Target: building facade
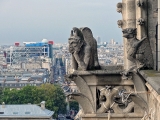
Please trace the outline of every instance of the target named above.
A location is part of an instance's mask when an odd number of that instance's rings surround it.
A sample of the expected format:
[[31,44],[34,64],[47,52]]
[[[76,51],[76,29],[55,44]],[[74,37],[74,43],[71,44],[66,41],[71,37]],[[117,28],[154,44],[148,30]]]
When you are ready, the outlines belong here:
[[52,120],[52,116],[54,113],[54,112],[47,109],[45,109],[45,103],[43,102],[41,102],[41,107],[40,107],[36,105],[31,104],[21,105],[5,105],[5,103],[2,103],[2,105],[0,105],[0,119],[5,120]]

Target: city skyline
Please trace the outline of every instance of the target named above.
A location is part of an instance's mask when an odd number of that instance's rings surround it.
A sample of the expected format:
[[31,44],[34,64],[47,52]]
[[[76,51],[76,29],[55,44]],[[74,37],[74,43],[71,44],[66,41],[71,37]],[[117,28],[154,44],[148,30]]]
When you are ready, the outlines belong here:
[[45,38],[49,40],[53,40],[56,43],[67,43],[72,27],[82,27],[86,26],[92,29],[93,34],[95,38],[98,36],[100,37],[102,42],[109,41],[112,39],[122,44],[122,36],[121,29],[119,29],[117,24],[117,20],[121,19],[121,14],[116,12],[116,4],[120,1],[116,0],[112,1],[99,0],[101,1],[91,0],[86,1],[84,0],[79,0],[75,1],[71,0],[70,1],[62,0],[64,1],[53,0],[55,1],[49,0],[46,1],[42,0],[37,1],[35,0],[30,1],[26,0],[20,1],[22,0],[15,0],[14,2],[10,0],[7,1],[3,0],[0,3],[0,14],[2,18],[0,21],[1,25],[0,32],[0,45],[8,44],[10,45],[15,43],[13,42],[19,42],[21,43],[25,41],[34,41],[38,42]]

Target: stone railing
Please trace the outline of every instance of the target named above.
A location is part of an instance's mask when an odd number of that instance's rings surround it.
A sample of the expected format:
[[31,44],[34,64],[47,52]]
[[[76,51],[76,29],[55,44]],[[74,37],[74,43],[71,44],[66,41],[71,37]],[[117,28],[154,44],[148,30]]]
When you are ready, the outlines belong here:
[[146,115],[148,114],[144,115],[146,119],[149,118],[151,119],[149,120],[160,120],[160,114],[159,116],[160,110],[160,72],[152,70],[144,70],[140,72],[142,76],[146,81],[146,84],[145,84],[148,90],[148,103],[149,111],[148,115]]

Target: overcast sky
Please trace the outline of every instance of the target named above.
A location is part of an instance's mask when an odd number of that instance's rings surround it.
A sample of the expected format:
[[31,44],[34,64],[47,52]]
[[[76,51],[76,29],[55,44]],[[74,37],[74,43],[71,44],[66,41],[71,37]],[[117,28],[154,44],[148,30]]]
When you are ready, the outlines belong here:
[[14,44],[14,42],[19,42],[21,43],[25,41],[31,41],[40,42],[44,38],[49,39],[47,40],[52,40],[56,43],[66,43],[70,35],[70,30],[74,27],[85,27],[83,26],[89,27],[92,31],[95,38],[99,36],[103,42],[108,41],[113,38],[117,41],[122,43],[122,34],[120,29],[117,24],[117,20],[121,19],[121,14],[116,12],[116,4],[122,0],[0,0],[0,45],[9,44]]

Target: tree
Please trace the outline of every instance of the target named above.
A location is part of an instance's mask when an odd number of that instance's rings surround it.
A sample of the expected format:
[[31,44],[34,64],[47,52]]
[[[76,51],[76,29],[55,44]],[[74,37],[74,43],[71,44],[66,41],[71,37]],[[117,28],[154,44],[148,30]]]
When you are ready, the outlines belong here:
[[79,105],[77,101],[70,101],[70,109],[74,110],[79,111]]
[[57,116],[59,114],[57,113],[62,113],[62,114],[66,113],[66,107],[65,96],[62,89],[59,87],[61,86],[49,84],[44,84],[39,87],[38,88],[39,94],[43,94],[43,96],[41,95],[37,95],[45,98],[43,98],[46,102],[46,108],[50,109],[48,110],[52,110],[56,113],[53,115]]
[[[37,104],[39,105],[42,101],[46,101],[46,108],[55,112],[54,115],[54,117],[57,117],[58,113],[62,113],[62,114],[66,113],[66,107],[65,96],[62,89],[61,90],[60,86],[51,84],[43,84],[40,86],[26,86],[19,90],[15,89],[10,90],[9,88],[6,88],[0,92],[1,97],[1,101],[0,102],[5,102],[7,104],[26,104],[30,103],[33,104]],[[2,92],[3,94],[3,96],[2,97]]]

